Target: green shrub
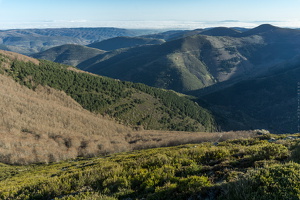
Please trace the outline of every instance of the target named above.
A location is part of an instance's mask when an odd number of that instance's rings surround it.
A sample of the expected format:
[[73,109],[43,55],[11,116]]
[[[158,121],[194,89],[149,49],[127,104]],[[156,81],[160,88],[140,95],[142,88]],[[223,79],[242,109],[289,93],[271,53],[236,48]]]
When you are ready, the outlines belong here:
[[62,196],[64,197],[58,198],[58,197],[53,200],[117,200],[116,198],[104,195],[99,194],[94,192],[86,192],[82,193],[73,195]]
[[256,152],[253,153],[253,159],[256,160],[263,160],[276,159],[280,160],[286,158],[290,155],[288,148],[280,144],[268,143],[268,144],[260,146],[257,148]]
[[230,156],[230,151],[225,147],[214,147],[212,148],[207,150],[205,153],[204,157],[202,158],[203,162],[208,163],[212,162],[225,160],[226,158]]
[[198,164],[194,162],[192,163],[188,166],[183,166],[180,168],[181,169],[177,171],[177,174],[181,174],[179,175],[185,177],[191,175],[196,175],[200,174],[201,171],[203,167],[201,167],[203,166]]
[[212,186],[212,185],[207,177],[203,176],[189,176],[189,177],[181,179],[178,184],[178,189],[180,193],[188,194],[191,195],[204,192],[207,188]]
[[170,157],[169,157],[165,154],[160,154],[160,153],[153,156],[146,161],[142,166],[144,168],[156,168],[161,167],[166,164],[169,164],[171,161]]
[[166,184],[160,187],[161,186],[156,187],[155,192],[156,193],[150,194],[147,198],[147,199],[152,200],[159,200],[172,199],[176,199],[177,195],[176,194],[177,187],[178,187],[176,183],[172,183],[168,182]]
[[295,162],[300,163],[300,146],[296,146],[292,151],[291,156],[291,160]]
[[238,181],[230,183],[226,186],[225,192],[221,198],[219,199],[238,200],[252,199],[259,200],[298,200],[300,197],[300,165],[295,163],[290,163],[282,165],[275,165],[268,167],[248,172],[248,174]]
[[109,178],[108,178],[105,180],[104,180],[102,185],[105,189],[107,193],[114,193],[119,192],[123,189],[129,189],[130,187],[130,182],[126,177],[122,177],[114,176]]

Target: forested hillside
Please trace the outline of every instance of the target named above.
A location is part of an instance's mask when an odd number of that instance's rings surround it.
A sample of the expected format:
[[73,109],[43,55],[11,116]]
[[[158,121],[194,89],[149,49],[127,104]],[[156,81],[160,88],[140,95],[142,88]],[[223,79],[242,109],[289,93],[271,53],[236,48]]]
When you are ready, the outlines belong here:
[[101,54],[105,53],[106,51],[101,50],[94,48],[87,47],[82,45],[68,44],[60,46],[54,47],[43,52],[32,55],[34,57],[39,59],[43,59],[63,64],[74,66],[76,66],[82,62],[86,60]]
[[30,62],[15,61],[9,61],[10,68],[3,71],[11,76],[20,83],[25,85],[30,88],[35,89],[39,84],[64,91],[79,103],[86,109],[98,113],[109,116],[116,119],[122,124],[134,126],[141,126],[146,129],[180,130],[193,131],[211,131],[216,130],[216,125],[213,117],[209,112],[187,98],[179,95],[172,91],[167,91],[151,87],[141,84],[136,84],[112,79],[82,72],[71,67],[47,61],[40,61],[40,65],[36,65]]

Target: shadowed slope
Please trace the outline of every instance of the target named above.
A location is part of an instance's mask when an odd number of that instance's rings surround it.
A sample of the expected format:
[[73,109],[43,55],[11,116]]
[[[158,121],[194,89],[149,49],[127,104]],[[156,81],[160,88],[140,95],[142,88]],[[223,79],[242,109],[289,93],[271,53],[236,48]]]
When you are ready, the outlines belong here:
[[101,50],[110,51],[122,48],[128,48],[138,46],[156,44],[161,44],[165,42],[164,40],[160,39],[145,38],[139,37],[115,37],[117,38],[113,38],[99,42],[93,43],[87,46],[89,47],[96,48]]
[[259,128],[267,129],[277,133],[284,133],[288,132],[293,133],[297,132],[297,84],[300,80],[299,76],[300,72],[300,63],[298,59],[298,63],[293,65],[289,64],[287,65],[285,70],[277,70],[265,76],[240,82],[222,90],[206,95],[202,97],[212,106],[209,108],[223,116],[226,124],[228,130],[245,130]]

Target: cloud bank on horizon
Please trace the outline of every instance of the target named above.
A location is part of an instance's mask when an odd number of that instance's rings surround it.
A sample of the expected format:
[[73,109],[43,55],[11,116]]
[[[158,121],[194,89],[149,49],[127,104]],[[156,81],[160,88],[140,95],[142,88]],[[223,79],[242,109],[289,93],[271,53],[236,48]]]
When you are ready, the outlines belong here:
[[235,20],[213,21],[100,21],[78,20],[64,20],[46,21],[24,22],[4,22],[0,20],[0,30],[15,29],[19,29],[40,28],[38,29],[47,28],[67,28],[90,27],[111,27],[131,29],[146,29],[183,30],[189,30],[205,28],[216,27],[236,27],[253,28],[262,24],[271,24],[275,26],[289,28],[300,28],[300,21],[293,20],[289,21],[241,21]]
[[270,23],[276,26],[296,28],[300,28],[300,0],[254,0],[250,1],[232,0],[184,0],[154,0],[150,1],[132,0],[62,0],[0,0],[0,29],[27,28],[48,28],[71,27],[109,27],[132,28],[149,28],[172,29],[190,29],[212,27],[220,26],[231,27],[237,26],[250,28],[263,23]]

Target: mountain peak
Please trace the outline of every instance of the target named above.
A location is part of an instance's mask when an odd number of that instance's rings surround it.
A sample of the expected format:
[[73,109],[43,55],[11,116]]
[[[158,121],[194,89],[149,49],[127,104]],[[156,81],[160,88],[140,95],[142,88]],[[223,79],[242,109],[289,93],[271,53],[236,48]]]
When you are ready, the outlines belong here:
[[279,27],[274,26],[270,24],[263,24],[259,26],[252,29],[241,34],[243,36],[247,36],[261,34],[263,33],[272,31],[280,29]]
[[201,34],[205,35],[216,36],[232,36],[237,34],[241,32],[238,31],[230,28],[224,27],[218,27],[210,29],[209,29],[202,32]]
[[265,32],[263,31],[268,31],[280,28],[275,26],[274,26],[270,24],[263,24],[253,29],[254,31],[254,29],[259,30]]

